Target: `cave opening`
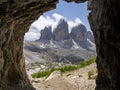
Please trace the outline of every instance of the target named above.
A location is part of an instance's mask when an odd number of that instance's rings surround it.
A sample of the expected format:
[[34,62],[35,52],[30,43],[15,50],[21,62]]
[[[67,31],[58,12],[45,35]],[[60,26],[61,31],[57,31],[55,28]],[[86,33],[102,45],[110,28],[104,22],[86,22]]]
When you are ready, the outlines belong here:
[[[15,0],[11,0],[13,1],[7,0],[0,0],[0,90],[35,90],[30,83],[30,81],[27,76],[25,68],[25,64],[23,56],[23,41],[25,32],[28,30],[30,24],[41,15],[45,12],[56,8],[56,4],[58,3],[58,0],[36,0],[38,1],[32,0],[19,0],[21,1]],[[119,24],[120,20],[119,16],[120,14],[120,1],[118,0],[87,0],[92,2],[89,8],[90,10],[91,8],[91,12],[89,15],[89,20],[95,39],[97,55],[96,63],[97,63],[98,74],[96,82],[96,90],[119,90],[120,88],[119,84],[120,82],[120,76],[119,72],[120,68],[120,61],[119,57],[120,51],[119,46],[120,48],[120,34],[118,30],[119,30],[120,26]],[[70,2],[74,1],[77,3],[87,1],[85,0],[64,0]],[[71,76],[70,72],[67,76]],[[69,90],[72,88],[69,88],[65,90]],[[79,75],[80,78],[83,75]],[[78,82],[77,85],[81,82]],[[48,85],[46,88],[48,88],[49,84]],[[90,74],[88,75],[91,75],[91,71]],[[35,49],[38,50],[38,48]],[[71,83],[70,86],[72,86]],[[39,81],[34,81],[37,82]]]
[[[26,64],[26,68],[28,75],[30,75],[35,78],[43,77],[44,75],[41,74],[37,75],[38,72],[46,73],[43,71],[46,71],[51,70],[52,72],[57,68],[66,67],[64,66],[72,65],[70,66],[74,68],[74,65],[78,67],[80,63],[90,59],[92,59],[96,57],[96,48],[93,34],[90,27],[88,22],[87,15],[89,11],[87,11],[87,2],[81,4],[77,4],[73,2],[72,3],[68,3],[64,1],[60,0],[58,4],[56,9],[45,13],[39,17],[36,21],[32,23],[30,27],[28,32],[25,34],[24,41],[23,50],[25,58]],[[88,74],[88,78],[91,73],[93,74],[96,74],[97,70],[96,71],[96,66],[95,64],[89,71],[89,69],[85,72]],[[94,84],[92,88],[95,86],[95,81]],[[93,67],[95,68],[94,70],[90,70],[94,68]],[[83,76],[79,74],[78,76]],[[79,86],[80,85],[76,86],[79,87]]]

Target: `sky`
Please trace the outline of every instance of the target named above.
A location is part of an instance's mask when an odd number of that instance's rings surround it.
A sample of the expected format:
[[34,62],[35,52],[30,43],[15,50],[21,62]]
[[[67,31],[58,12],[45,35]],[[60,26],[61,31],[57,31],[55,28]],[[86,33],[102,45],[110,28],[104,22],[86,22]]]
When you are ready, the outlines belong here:
[[89,11],[87,11],[87,2],[85,3],[77,4],[73,2],[72,3],[68,3],[63,0],[59,0],[59,4],[58,2],[56,9],[50,11],[45,13],[41,16],[37,19],[39,20],[37,20],[31,24],[29,31],[25,34],[25,40],[33,41],[39,39],[40,35],[40,30],[44,29],[45,26],[52,26],[52,31],[56,26],[57,24],[60,19],[64,19],[68,22],[69,30],[70,33],[71,28],[81,23],[85,25],[88,31],[89,29],[90,31],[90,28],[87,17]]

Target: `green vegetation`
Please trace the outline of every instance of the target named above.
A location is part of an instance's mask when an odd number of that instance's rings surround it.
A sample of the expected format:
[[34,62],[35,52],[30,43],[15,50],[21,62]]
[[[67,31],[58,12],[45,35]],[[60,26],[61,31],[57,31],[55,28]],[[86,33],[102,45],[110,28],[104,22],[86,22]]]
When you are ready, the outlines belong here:
[[92,79],[93,74],[94,76],[94,71],[89,71],[88,74],[88,79]]
[[97,77],[98,71],[97,70],[95,71],[89,71],[88,74],[88,79],[96,79]]
[[80,77],[82,77],[82,75],[77,75]]
[[78,68],[82,68],[87,66],[95,62],[96,60],[96,58],[95,58],[81,62],[78,66]]
[[91,64],[95,62],[96,60],[96,58],[92,58],[94,59],[87,60],[83,62],[82,62],[78,65],[68,65],[63,67],[55,68],[54,67],[46,71],[39,72],[32,74],[33,79],[34,78],[47,77],[54,71],[57,70],[61,71],[63,73],[70,71],[73,71],[77,69],[82,68]]
[[48,77],[52,72],[56,70],[56,68],[53,68],[49,69],[49,70],[36,73],[35,73],[31,76],[34,78],[45,77],[45,76]]

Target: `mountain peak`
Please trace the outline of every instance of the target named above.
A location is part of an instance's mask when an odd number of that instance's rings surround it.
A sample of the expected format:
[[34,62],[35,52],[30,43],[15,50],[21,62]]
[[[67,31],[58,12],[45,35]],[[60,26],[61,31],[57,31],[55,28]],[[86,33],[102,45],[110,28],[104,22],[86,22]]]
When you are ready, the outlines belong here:
[[45,40],[51,40],[52,36],[52,33],[51,26],[47,27],[44,27],[46,28],[42,29],[40,33],[41,33],[41,35],[40,39]]
[[68,25],[67,21],[63,20],[65,19],[60,19],[57,26],[53,31],[53,40],[59,41],[60,40],[65,40],[70,38],[69,35],[68,29]]
[[66,20],[62,18],[62,19],[59,20],[58,24],[64,23],[68,23],[67,22]]

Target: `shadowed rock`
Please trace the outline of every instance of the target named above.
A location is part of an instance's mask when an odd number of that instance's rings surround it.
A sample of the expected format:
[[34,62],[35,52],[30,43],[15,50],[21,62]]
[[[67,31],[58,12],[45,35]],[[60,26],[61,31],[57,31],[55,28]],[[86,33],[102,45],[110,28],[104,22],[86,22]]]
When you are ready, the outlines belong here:
[[70,39],[68,31],[68,26],[67,22],[63,19],[61,19],[58,23],[57,27],[54,29],[53,34],[53,40],[58,41],[62,40],[66,40]]
[[89,31],[87,31],[87,38],[94,43],[94,38],[93,34]]
[[41,35],[40,40],[51,40],[52,36],[51,25],[50,27],[46,27],[42,30],[41,31]]
[[86,41],[87,39],[87,31],[86,27],[82,24],[80,24],[72,28],[70,35],[73,40],[78,41]]
[[41,15],[46,11],[50,10],[56,7],[56,4],[58,0],[0,0],[0,90],[35,90],[30,83],[27,77],[25,67],[25,61],[23,57],[23,45],[24,35],[27,30],[28,32],[28,29],[31,23],[34,21]]
[[86,27],[82,24],[80,24],[72,28],[70,35],[73,40],[80,46],[86,49],[88,49],[89,45],[88,47],[87,36],[87,31]]
[[90,25],[94,35],[95,39],[97,54],[97,61],[98,75],[96,83],[96,90],[119,90],[120,88],[120,84],[119,86],[120,80],[120,72],[119,74],[120,66],[120,56],[119,58],[120,52],[120,30],[119,32],[120,27],[119,22],[120,24],[120,1],[118,0],[92,0],[90,9],[91,7],[91,13],[90,13],[88,18],[89,18]]

